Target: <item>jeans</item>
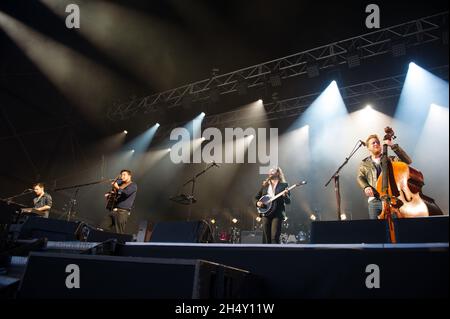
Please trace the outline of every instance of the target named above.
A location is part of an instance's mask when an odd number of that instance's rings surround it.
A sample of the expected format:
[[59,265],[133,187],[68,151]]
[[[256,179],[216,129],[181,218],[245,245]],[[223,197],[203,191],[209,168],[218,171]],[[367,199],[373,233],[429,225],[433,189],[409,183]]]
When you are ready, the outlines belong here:
[[382,212],[382,201],[376,198],[369,202],[368,203],[368,207],[369,219],[377,219],[379,214]]
[[273,218],[269,217],[262,217],[263,233],[263,243],[269,243],[267,244],[276,243],[280,243],[281,228],[282,226],[283,217],[281,216],[274,216]]

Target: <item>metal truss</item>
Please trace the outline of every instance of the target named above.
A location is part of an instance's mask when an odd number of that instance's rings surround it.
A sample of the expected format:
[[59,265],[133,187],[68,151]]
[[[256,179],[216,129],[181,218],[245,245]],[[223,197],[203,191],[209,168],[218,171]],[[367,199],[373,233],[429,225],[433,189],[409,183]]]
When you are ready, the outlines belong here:
[[242,69],[222,75],[215,75],[210,78],[189,84],[173,89],[140,98],[134,98],[126,102],[114,104],[108,111],[107,116],[112,121],[128,119],[138,114],[158,111],[162,108],[171,108],[187,103],[203,101],[209,99],[216,100],[218,96],[265,85],[269,82],[280,82],[286,79],[307,75],[314,67],[316,72],[337,66],[367,59],[373,57],[394,52],[394,46],[401,44],[405,49],[442,39],[444,31],[448,29],[448,11],[433,15],[421,18],[340,41]]
[[[277,101],[264,102],[264,106],[266,111],[264,116],[256,115],[245,110],[236,110],[205,117],[202,124],[203,127],[232,127],[237,124],[241,127],[253,126],[259,123],[263,123],[269,120],[274,120],[298,116],[322,93],[320,92]],[[400,96],[406,74],[402,74],[339,88],[343,99],[347,107],[358,105],[363,105],[369,101],[374,102],[396,97]],[[157,137],[166,137],[174,127],[184,126],[185,122],[180,122],[158,128]],[[432,68],[433,73],[443,79],[448,80],[448,74],[449,70],[448,65]]]

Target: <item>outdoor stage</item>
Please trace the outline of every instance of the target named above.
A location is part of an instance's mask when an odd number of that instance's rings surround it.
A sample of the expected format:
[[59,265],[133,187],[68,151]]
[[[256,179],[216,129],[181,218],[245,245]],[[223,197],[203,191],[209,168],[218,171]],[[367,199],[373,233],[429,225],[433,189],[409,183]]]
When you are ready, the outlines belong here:
[[[114,256],[80,254],[81,251],[99,245],[94,243],[60,242],[48,242],[47,247],[40,252],[34,252],[27,258],[12,258],[12,266],[16,276],[24,273],[18,297],[29,298],[220,298],[448,298],[448,272],[449,243],[415,244],[332,244],[280,245],[246,244],[131,243],[116,245]],[[80,266],[81,282],[79,289],[67,289],[64,285],[67,275],[66,268],[70,263]],[[201,260],[211,262],[213,269],[196,264]],[[222,280],[216,281],[218,276],[225,273]],[[378,288],[369,287],[378,281]]]

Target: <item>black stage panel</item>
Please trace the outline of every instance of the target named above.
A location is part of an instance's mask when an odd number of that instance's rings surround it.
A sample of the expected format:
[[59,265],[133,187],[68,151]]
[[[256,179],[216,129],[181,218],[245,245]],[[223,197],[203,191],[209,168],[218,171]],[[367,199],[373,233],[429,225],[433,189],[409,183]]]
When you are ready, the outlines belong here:
[[[342,244],[375,243],[390,243],[388,224],[385,220],[349,220],[347,221],[317,221],[312,223],[311,228],[311,243],[316,244]],[[426,243],[449,242],[449,216],[432,216],[430,217],[394,219],[394,227],[398,243]]]
[[[355,245],[251,245],[211,244],[136,244],[119,245],[117,253],[122,256],[141,256],[157,258],[183,258],[202,259],[248,270],[263,280],[263,286],[261,290],[263,297],[278,298],[441,298],[448,297],[449,280],[448,275],[449,258],[448,244],[392,245],[373,244]],[[367,288],[366,283],[371,265],[375,265],[379,268],[380,288]]]
[[63,254],[32,252],[29,257],[25,272],[19,290],[18,298],[69,299],[92,298],[97,299],[120,298],[129,299],[148,298],[190,299],[203,298],[239,298],[246,290],[250,272],[202,260],[184,259],[137,258],[127,257]]
[[316,221],[311,223],[311,244],[349,244],[372,243],[389,243],[389,235],[386,220],[352,220],[350,221]]
[[397,241],[403,243],[421,243],[444,242],[449,242],[449,216],[430,216],[432,217],[412,218],[398,219],[394,220],[394,223],[396,231]]

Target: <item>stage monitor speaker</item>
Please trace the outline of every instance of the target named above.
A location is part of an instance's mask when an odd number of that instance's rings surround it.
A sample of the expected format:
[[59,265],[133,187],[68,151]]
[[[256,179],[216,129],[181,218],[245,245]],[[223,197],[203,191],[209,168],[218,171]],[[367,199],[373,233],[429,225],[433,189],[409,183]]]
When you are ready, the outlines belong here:
[[263,232],[261,231],[241,231],[241,243],[250,244],[262,244],[263,242]]
[[390,243],[387,230],[387,224],[385,220],[348,220],[346,221],[316,221],[311,223],[311,244],[349,244],[372,243]]
[[192,243],[204,243],[213,241],[211,231],[208,223],[204,221],[193,221],[189,222],[185,221],[172,221],[170,222],[160,222],[156,224],[153,230],[150,242],[169,242]]
[[78,238],[83,241],[90,242],[104,242],[108,240],[115,239],[118,243],[122,243],[129,242],[133,241],[133,235],[129,234],[121,234],[108,232],[100,230],[95,227],[91,226],[85,223],[81,228]]
[[394,227],[396,231],[397,241],[400,243],[449,243],[449,216],[429,216],[431,217],[411,218],[394,219]]
[[29,257],[27,265],[18,294],[18,298],[67,299],[135,299],[156,298],[160,299],[233,298],[240,297],[240,293],[245,290],[246,280],[250,275],[248,271],[226,266],[221,264],[195,259],[151,258],[63,254],[32,252]]
[[34,216],[30,216],[24,223],[20,225],[16,224],[11,226],[11,231],[18,231],[19,235],[18,239],[29,239],[46,238],[51,241],[74,241],[78,239],[79,228],[84,224],[78,221],[69,222],[67,221]]

